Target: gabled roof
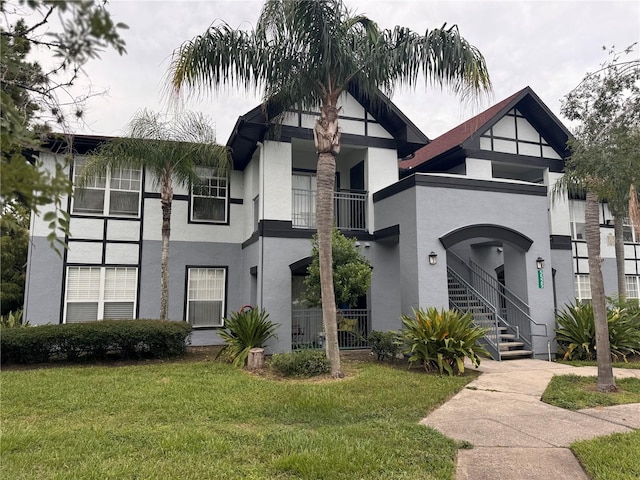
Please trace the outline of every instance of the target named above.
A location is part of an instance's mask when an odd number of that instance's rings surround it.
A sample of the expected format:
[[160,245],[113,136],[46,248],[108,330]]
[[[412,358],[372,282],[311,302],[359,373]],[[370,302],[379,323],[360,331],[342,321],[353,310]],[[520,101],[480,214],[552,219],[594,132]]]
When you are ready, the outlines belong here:
[[[347,90],[367,111],[375,116],[378,123],[394,137],[399,157],[404,157],[413,153],[421,147],[429,143],[429,139],[381,92],[378,92],[378,101],[387,107],[373,113],[372,108],[373,101],[361,93],[356,84],[352,82]],[[269,120],[283,112],[268,107],[266,115],[263,106],[259,105],[244,115],[239,117],[226,145],[231,148],[234,168],[242,171],[249,162],[257,147],[257,143],[263,141],[270,126]]]
[[480,136],[501,119],[506,113],[514,108],[518,109],[556,151],[565,153],[567,141],[571,134],[560,121],[537,96],[529,86],[525,88],[498,103],[433,140],[426,146],[415,152],[413,158],[401,161],[398,167],[406,172],[427,168],[427,163],[455,155],[471,141]]

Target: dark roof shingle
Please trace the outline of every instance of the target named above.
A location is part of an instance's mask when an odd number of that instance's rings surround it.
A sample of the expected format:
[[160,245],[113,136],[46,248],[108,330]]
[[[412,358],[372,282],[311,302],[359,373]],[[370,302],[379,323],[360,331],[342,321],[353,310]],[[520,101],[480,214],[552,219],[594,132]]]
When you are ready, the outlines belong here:
[[413,158],[399,162],[400,170],[410,170],[452,149],[461,145],[474,134],[490,121],[504,108],[519,95],[529,88],[527,87],[491,107],[431,141],[432,142],[416,151]]

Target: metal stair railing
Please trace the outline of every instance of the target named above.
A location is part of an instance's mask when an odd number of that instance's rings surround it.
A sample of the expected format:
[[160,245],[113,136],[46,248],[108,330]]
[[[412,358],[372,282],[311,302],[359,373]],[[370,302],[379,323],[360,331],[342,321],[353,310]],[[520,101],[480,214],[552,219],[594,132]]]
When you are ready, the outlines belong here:
[[510,301],[518,308],[528,315],[530,313],[528,304],[512,291],[476,263],[471,259],[469,259],[469,266],[474,276],[478,276],[484,282],[488,284]]
[[[512,330],[516,335],[518,339],[522,340],[529,348],[533,350],[531,337],[537,336],[546,338],[548,336],[547,325],[536,322],[529,314],[529,306],[512,292],[510,290],[508,296],[503,293],[502,288],[507,289],[487,272],[474,263],[475,267],[470,266],[466,262],[453,252],[448,252],[462,265],[469,274],[469,278],[468,283],[486,299],[502,311],[503,306],[506,313],[502,316],[506,326]],[[532,330],[535,328],[542,328],[545,333],[537,333]],[[514,301],[512,297],[516,297],[517,301]],[[483,274],[479,273],[480,270]]]
[[[456,298],[456,294],[452,294],[450,287],[449,300],[450,308],[455,309],[461,312],[471,312],[474,317],[474,322],[477,326],[490,329],[484,337],[488,345],[486,345],[495,360],[501,361],[500,338],[500,323],[505,321],[500,316],[496,307],[487,300],[478,292],[463,278],[449,266],[447,267],[448,278],[456,281],[463,290],[462,298]],[[489,316],[482,322],[475,316],[479,313]],[[473,307],[480,307],[483,309],[479,312],[475,311]],[[471,307],[470,302],[477,303]],[[466,305],[462,304],[466,301]],[[491,330],[494,330],[490,335]]]

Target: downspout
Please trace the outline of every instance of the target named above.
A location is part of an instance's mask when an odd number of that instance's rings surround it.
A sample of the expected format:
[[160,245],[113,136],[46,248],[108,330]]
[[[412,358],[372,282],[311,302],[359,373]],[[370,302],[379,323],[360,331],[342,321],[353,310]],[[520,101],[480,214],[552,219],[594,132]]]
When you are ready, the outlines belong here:
[[259,286],[259,299],[258,303],[260,308],[264,308],[263,297],[264,299],[264,237],[260,232],[260,222],[264,221],[265,208],[264,189],[265,185],[264,176],[264,146],[263,142],[258,141],[257,144],[260,149],[259,162],[259,174],[260,178],[259,189],[259,207],[260,215],[258,221],[258,231],[259,253],[259,270],[258,274]]

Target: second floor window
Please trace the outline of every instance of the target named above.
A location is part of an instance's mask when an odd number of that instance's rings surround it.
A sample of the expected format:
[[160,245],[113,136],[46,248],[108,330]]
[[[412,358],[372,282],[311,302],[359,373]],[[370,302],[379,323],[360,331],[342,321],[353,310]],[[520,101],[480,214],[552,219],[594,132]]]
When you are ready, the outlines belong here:
[[623,223],[623,239],[625,243],[631,243],[638,242],[639,239],[637,237],[633,227],[630,222],[628,218],[624,218]]
[[[95,177],[86,182],[83,188],[75,188],[74,195],[72,213],[87,215],[101,215],[135,217],[139,216],[142,171],[138,169],[117,169],[107,173],[106,177]],[[79,184],[83,173],[83,165],[86,160],[79,159],[75,161],[73,178],[75,186]]]
[[571,200],[570,203],[571,225],[571,230],[572,238],[576,240],[585,240],[585,201]]
[[227,208],[229,188],[229,184],[227,175],[219,174],[217,170],[213,168],[198,168],[199,182],[193,185],[191,196],[191,220],[198,222],[227,223]]

